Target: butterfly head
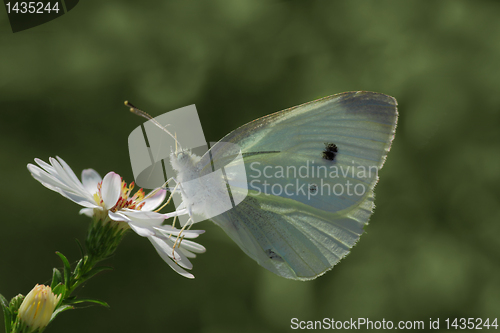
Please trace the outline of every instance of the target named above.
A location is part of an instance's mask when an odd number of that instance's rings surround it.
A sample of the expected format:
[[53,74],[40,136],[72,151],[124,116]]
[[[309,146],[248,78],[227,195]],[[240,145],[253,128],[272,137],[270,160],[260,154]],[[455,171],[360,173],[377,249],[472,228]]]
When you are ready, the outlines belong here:
[[179,163],[185,163],[190,158],[191,152],[187,150],[183,150],[174,153],[175,157]]
[[189,150],[179,150],[179,151],[171,153],[170,157],[170,161],[173,168],[178,172],[186,172],[186,170],[193,170],[200,158],[196,155],[195,155]]

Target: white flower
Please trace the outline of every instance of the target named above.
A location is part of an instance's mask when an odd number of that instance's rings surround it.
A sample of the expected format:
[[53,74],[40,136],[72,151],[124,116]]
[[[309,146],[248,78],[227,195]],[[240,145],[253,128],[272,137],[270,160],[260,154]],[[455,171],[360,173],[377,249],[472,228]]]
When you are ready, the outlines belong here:
[[[142,189],[138,190],[134,195],[130,196],[134,183],[127,185],[117,173],[110,172],[102,179],[94,169],[86,169],[82,171],[82,182],[78,179],[67,163],[61,157],[49,159],[50,165],[39,159],[34,159],[38,166],[28,163],[28,169],[34,178],[46,187],[59,193],[63,196],[84,207],[79,213],[90,216],[103,215],[114,221],[121,223],[123,228],[129,227],[139,235],[149,239],[161,257],[178,273],[189,278],[195,277],[182,268],[191,269],[193,264],[187,259],[197,256],[191,252],[201,253],[205,252],[205,248],[199,244],[186,240],[177,243],[174,252],[173,247],[180,230],[169,226],[162,226],[163,221],[174,216],[184,214],[185,210],[164,214],[158,213],[153,211],[165,200],[166,190],[160,189],[153,190],[149,195],[145,195]],[[195,238],[204,232],[203,230],[189,230],[181,232],[184,238]]]
[[162,259],[166,262],[178,273],[188,278],[195,278],[192,274],[185,271],[183,268],[192,269],[192,265],[188,258],[195,258],[197,253],[203,253],[207,250],[202,245],[186,239],[185,238],[193,239],[206,231],[202,230],[184,230],[182,233],[183,240],[179,243],[178,241],[175,252],[175,259],[178,265],[175,264],[172,260],[173,247],[180,232],[180,230],[167,225],[166,226],[156,227],[152,227],[154,235],[148,237],[151,242]]
[[56,307],[62,295],[55,295],[49,286],[41,285],[37,284],[27,295],[24,299],[19,308],[19,319],[29,328],[28,331],[32,332],[47,326]]

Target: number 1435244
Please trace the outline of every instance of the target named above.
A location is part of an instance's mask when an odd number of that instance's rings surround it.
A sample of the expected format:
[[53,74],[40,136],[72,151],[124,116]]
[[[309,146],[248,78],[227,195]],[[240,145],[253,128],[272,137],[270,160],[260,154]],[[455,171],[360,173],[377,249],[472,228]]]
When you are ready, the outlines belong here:
[[46,3],[42,2],[7,2],[6,5],[8,14],[13,13],[22,13],[20,14],[30,13],[31,14],[36,13],[40,14],[53,12],[58,13],[60,9],[59,8],[59,3],[57,2],[53,3],[49,2]]
[[446,322],[447,329],[490,329],[498,329],[497,318],[494,318],[490,323],[490,319],[488,318],[484,320],[480,318],[458,318],[452,319],[448,318],[444,321]]

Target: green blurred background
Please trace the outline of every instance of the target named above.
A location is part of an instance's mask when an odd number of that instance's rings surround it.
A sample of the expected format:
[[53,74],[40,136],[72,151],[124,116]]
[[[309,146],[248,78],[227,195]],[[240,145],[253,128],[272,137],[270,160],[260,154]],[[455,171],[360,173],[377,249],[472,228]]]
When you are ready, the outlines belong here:
[[272,275],[249,258],[216,226],[208,221],[195,226],[208,231],[198,240],[209,250],[194,260],[194,281],[177,276],[160,258],[148,241],[131,232],[109,262],[116,269],[91,280],[79,294],[109,301],[110,309],[96,307],[63,313],[46,332],[289,332],[291,317],[306,320],[366,318],[373,320],[424,320],[440,318],[442,331],[445,318],[464,317],[494,318],[500,315],[500,151],[500,1],[409,1],[279,1],[267,0],[185,1],[108,1],[81,2],[71,12],[46,24],[13,35],[5,11],[0,10],[0,170],[2,182],[2,213],[0,231],[0,293],[10,298],[50,279],[52,267],[62,266],[54,251],[59,250],[75,261],[80,256],[74,238],[84,239],[89,219],[77,214],[80,207],[34,181],[25,167],[36,157],[62,156],[79,175],[83,168],[95,168],[102,176],[112,170],[133,181],[127,146],[128,134],[144,120],[129,114],[122,101],[128,100],[155,116],[189,104],[196,104],[207,140],[213,142],[238,126],[264,115],[327,95],[352,90],[371,90],[395,96],[399,103],[400,116],[395,140],[376,189],[376,210],[365,233],[350,255],[330,272],[312,282],[294,282]]

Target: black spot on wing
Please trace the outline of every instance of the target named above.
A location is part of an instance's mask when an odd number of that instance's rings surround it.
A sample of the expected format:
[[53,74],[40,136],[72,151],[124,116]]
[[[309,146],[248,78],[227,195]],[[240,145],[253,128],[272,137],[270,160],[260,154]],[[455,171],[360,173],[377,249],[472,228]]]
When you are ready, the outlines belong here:
[[266,249],[268,250],[265,250],[265,253],[270,259],[280,261],[278,262],[282,262],[284,261],[282,257],[270,249]]
[[325,143],[324,142],[325,146],[324,150],[322,154],[323,159],[333,161],[335,157],[338,152],[338,147],[333,143]]
[[317,185],[315,184],[311,184],[309,188],[311,194],[312,192],[313,194],[317,192]]

